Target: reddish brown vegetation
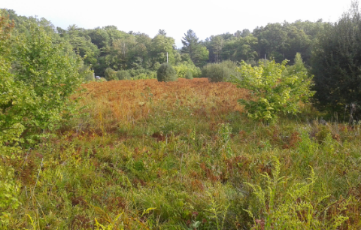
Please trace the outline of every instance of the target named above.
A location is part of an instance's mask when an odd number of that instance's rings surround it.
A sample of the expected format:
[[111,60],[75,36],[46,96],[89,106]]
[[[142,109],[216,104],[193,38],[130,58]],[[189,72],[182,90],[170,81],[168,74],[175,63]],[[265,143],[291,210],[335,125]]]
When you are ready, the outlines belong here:
[[[237,102],[238,99],[247,97],[247,90],[241,89],[230,83],[211,83],[205,78],[191,80],[181,79],[175,82],[159,82],[155,79],[134,81],[130,80],[102,82],[104,83],[94,82],[82,85],[88,90],[81,95],[86,100],[87,104],[91,104],[92,114],[97,117],[100,121],[106,119],[108,124],[111,120],[113,124],[104,128],[108,131],[115,125],[120,122],[127,123],[133,125],[137,120],[147,118],[158,106],[162,106],[162,109],[167,109],[171,110],[182,106],[186,106],[192,109],[192,115],[198,115],[204,117],[208,117],[215,116],[236,110],[241,111],[241,107]],[[158,136],[154,138],[161,139]]]

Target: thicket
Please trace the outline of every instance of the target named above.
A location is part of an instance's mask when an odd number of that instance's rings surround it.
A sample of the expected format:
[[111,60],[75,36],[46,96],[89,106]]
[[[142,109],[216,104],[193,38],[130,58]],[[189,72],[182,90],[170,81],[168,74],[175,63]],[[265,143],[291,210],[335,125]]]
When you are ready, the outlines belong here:
[[161,82],[161,81],[165,82],[176,81],[177,79],[177,73],[171,65],[167,63],[163,63],[159,68],[157,71],[157,80]]
[[191,71],[187,71],[185,77],[187,79],[193,79],[193,75]]
[[236,70],[238,65],[234,62],[230,61],[224,61],[220,63],[210,63],[203,67],[202,70],[202,77],[207,78],[212,82],[223,82],[228,81],[230,80],[232,75],[236,76],[239,75]]
[[1,21],[0,27],[1,35],[0,40],[1,60],[2,64],[0,67],[1,76],[0,87],[0,134],[0,146],[2,154],[13,152],[15,147],[20,143],[32,144],[42,137],[47,136],[47,130],[53,130],[60,125],[66,115],[73,113],[73,101],[68,97],[78,89],[84,77],[89,72],[83,67],[81,58],[73,52],[71,46],[64,42],[57,42],[53,41],[51,36],[40,26],[35,23],[28,23],[25,33],[12,32],[12,23],[6,16],[1,16]]
[[335,24],[331,24],[326,27],[323,33],[319,34],[312,58],[312,71],[315,76],[314,79],[315,84],[314,89],[316,91],[314,103],[321,109],[324,109],[342,114],[346,110],[349,114],[351,102],[358,106],[357,110],[360,110],[361,100],[361,68],[361,16],[358,2],[354,1],[349,11],[343,14],[341,18]]
[[194,78],[198,78],[201,77],[201,70],[200,68],[188,63],[182,63],[180,64],[172,67],[176,70],[177,74],[177,77],[182,78],[186,78],[187,75],[191,74]]
[[258,66],[253,67],[243,61],[238,69],[241,78],[233,77],[232,81],[238,85],[238,87],[248,89],[253,97],[251,100],[241,99],[239,100],[241,104],[245,105],[245,109],[249,117],[256,120],[262,120],[268,122],[276,121],[280,113],[287,114],[295,114],[300,112],[300,102],[306,103],[310,97],[315,93],[310,90],[312,83],[312,76],[309,75],[306,68],[305,68],[300,54],[297,54],[295,58],[294,65],[287,67],[286,65],[288,61],[286,60],[279,64],[274,61],[260,61]]
[[108,68],[105,69],[105,74],[104,72],[105,79],[109,81],[112,80],[119,80],[117,76],[117,71],[113,70],[113,69],[108,67]]
[[118,80],[129,80],[131,78],[131,74],[127,71],[125,70],[121,70],[116,72],[116,76]]

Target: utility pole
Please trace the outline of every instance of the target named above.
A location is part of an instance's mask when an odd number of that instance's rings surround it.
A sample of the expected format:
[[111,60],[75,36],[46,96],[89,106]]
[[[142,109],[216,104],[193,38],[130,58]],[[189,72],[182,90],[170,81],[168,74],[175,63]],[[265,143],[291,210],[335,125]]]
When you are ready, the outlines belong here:
[[168,51],[167,53],[167,64],[168,62]]

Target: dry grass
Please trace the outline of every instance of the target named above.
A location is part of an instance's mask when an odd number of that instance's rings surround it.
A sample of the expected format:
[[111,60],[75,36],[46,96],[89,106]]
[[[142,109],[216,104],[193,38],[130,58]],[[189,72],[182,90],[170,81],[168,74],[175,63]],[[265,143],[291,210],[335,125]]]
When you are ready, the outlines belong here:
[[226,114],[233,111],[241,111],[242,107],[237,102],[238,99],[248,97],[247,90],[238,88],[233,84],[224,82],[218,83],[210,83],[207,78],[200,78],[191,80],[181,79],[175,82],[159,82],[155,79],[134,81],[130,80],[104,82],[100,83],[94,82],[82,85],[88,90],[83,94],[83,103],[90,106],[90,112],[96,120],[105,120],[107,124],[104,124],[106,130],[110,131],[114,125],[131,123],[147,118],[151,113],[160,108],[164,110],[173,110],[174,108],[187,107],[191,110],[193,115],[207,116],[207,114],[216,117]]

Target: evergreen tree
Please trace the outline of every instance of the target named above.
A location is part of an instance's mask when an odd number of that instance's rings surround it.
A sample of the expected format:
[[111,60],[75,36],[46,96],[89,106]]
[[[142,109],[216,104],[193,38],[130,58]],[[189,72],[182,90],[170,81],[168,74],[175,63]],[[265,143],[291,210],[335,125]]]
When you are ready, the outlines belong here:
[[194,31],[190,29],[190,30],[186,31],[188,32],[184,34],[184,36],[181,41],[183,45],[182,52],[184,53],[188,53],[193,62],[195,54],[199,41],[198,43],[198,39],[199,40]]
[[182,40],[183,47],[182,49],[182,53],[184,53],[188,54],[190,58],[196,66],[200,67],[201,66],[205,65],[207,60],[209,56],[209,52],[206,47],[202,45],[199,41],[199,39],[196,35],[194,31],[190,29],[187,32],[184,36]]
[[327,109],[340,110],[350,103],[356,103],[361,104],[361,17],[357,0],[352,5],[351,9],[342,16],[337,23],[328,25],[323,33],[319,36],[317,45],[314,50],[312,62],[316,92],[315,97],[316,101],[320,108]]

